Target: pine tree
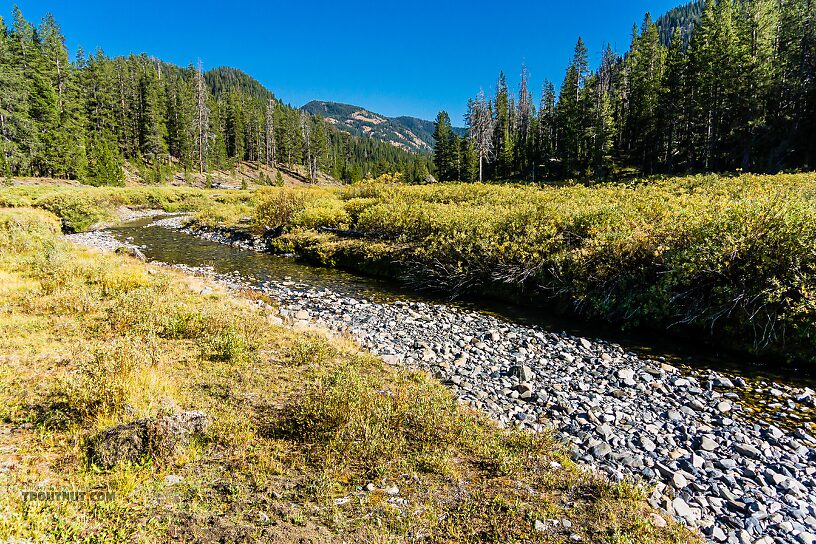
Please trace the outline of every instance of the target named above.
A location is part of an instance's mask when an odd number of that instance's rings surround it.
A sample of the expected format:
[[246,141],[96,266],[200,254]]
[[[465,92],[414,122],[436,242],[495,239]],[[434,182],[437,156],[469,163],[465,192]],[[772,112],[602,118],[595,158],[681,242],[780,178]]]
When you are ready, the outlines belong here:
[[150,60],[143,58],[138,80],[138,109],[137,126],[139,146],[139,151],[142,158],[154,166],[163,162],[167,154],[166,141],[166,129],[159,71]]
[[539,167],[544,169],[538,176],[541,177],[551,177],[554,173],[552,170],[553,161],[557,161],[556,116],[556,98],[554,85],[546,79],[542,89],[542,94],[540,102],[537,130],[536,147],[536,158]]
[[195,113],[193,119],[194,151],[197,156],[197,161],[200,174],[207,170],[207,159],[210,142],[213,138],[210,125],[210,116],[209,95],[204,78],[202,61],[199,59],[198,63],[195,69],[193,86],[195,105]]
[[586,128],[591,126],[586,113],[586,80],[588,73],[587,51],[583,41],[580,37],[575,48],[573,59],[567,70],[565,78],[562,84],[556,109],[556,120],[559,143],[558,147],[559,159],[561,163],[561,175],[569,177],[584,175],[587,162]]
[[115,145],[115,141],[109,133],[103,132],[96,135],[92,135],[89,140],[88,161],[88,180],[95,185],[124,185],[125,180],[124,171],[122,167],[122,160]]
[[2,18],[0,18],[0,175],[8,176],[24,174],[28,171],[35,137],[33,124],[28,114],[29,90],[28,82],[22,70],[22,59],[16,56],[13,45],[14,35],[9,35]]
[[674,32],[666,57],[666,65],[663,75],[658,102],[658,110],[657,119],[660,138],[660,146],[658,158],[664,171],[673,172],[678,165],[678,159],[684,164],[688,155],[684,128],[688,117],[686,109],[687,98],[686,71],[686,57],[681,33],[679,29]]
[[195,144],[194,121],[196,116],[194,91],[188,80],[195,69],[190,67],[187,74],[167,77],[165,85],[167,121],[167,142],[169,154],[176,159],[185,171],[190,168],[196,163],[195,150]]
[[460,175],[458,179],[470,182],[477,181],[478,177],[478,158],[471,139],[466,137],[460,139],[459,157],[460,167]]
[[593,110],[593,124],[591,129],[588,143],[591,156],[591,171],[594,179],[599,180],[607,178],[614,167],[613,153],[613,146],[616,139],[615,134],[616,129],[612,106],[613,96],[613,83],[615,67],[615,56],[610,47],[607,47],[604,52],[599,71],[593,78],[589,86],[594,99]]
[[269,97],[265,112],[264,138],[265,146],[264,161],[267,166],[269,166],[275,163],[275,153],[276,151],[274,122],[275,112],[275,104],[273,99]]
[[742,12],[737,25],[743,59],[744,72],[738,98],[741,114],[738,120],[740,126],[737,140],[741,145],[741,167],[748,170],[755,166],[756,155],[767,145],[759,142],[762,137],[761,127],[767,125],[773,87],[777,79],[777,67],[775,61],[777,29],[779,25],[779,14],[776,0],[752,0],[741,4]]
[[781,2],[777,62],[779,72],[775,103],[773,140],[779,143],[768,152],[771,165],[776,168],[787,163],[814,165],[816,160],[816,146],[814,134],[816,130],[816,68],[816,3],[812,0],[785,0]]
[[649,173],[656,169],[658,157],[658,105],[661,94],[665,61],[665,50],[660,43],[659,33],[648,12],[643,23],[640,35],[634,37],[627,61],[630,88],[629,95],[630,105],[628,109],[627,131],[630,144],[630,161],[639,166],[642,171]]
[[693,87],[693,99],[691,128],[692,144],[697,164],[705,170],[719,170],[728,166],[729,151],[733,151],[734,128],[738,114],[738,90],[743,83],[739,69],[741,61],[733,19],[733,5],[728,1],[718,2],[707,0],[700,23],[692,36],[689,48],[690,83]]
[[225,137],[227,153],[228,157],[236,161],[240,161],[244,159],[245,144],[244,135],[244,124],[243,97],[241,92],[237,90],[232,90],[227,94],[224,111],[225,113]]
[[302,120],[304,128],[304,149],[306,153],[306,164],[310,179],[312,183],[317,182],[318,177],[318,173],[325,164],[327,148],[327,141],[325,131],[325,124],[321,117],[312,117],[304,113]]
[[440,180],[449,180],[453,179],[452,167],[456,167],[452,163],[451,143],[453,134],[449,117],[446,111],[440,111],[435,121],[433,159],[437,174]]
[[523,65],[519,90],[519,97],[517,105],[516,123],[515,154],[515,171],[523,173],[525,178],[531,175],[531,160],[534,140],[533,129],[535,112],[531,93],[528,85],[529,74],[526,67]]
[[496,154],[495,175],[496,178],[508,178],[512,176],[513,156],[513,143],[511,139],[510,120],[509,95],[505,76],[502,71],[499,76],[493,110],[495,117],[493,139],[493,148]]

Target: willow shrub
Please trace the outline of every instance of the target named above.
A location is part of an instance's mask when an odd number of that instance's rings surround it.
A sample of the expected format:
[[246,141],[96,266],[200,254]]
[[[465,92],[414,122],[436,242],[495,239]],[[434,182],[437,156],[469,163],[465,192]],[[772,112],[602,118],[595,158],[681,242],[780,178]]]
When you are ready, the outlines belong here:
[[[420,186],[369,183],[344,188],[334,193],[335,205],[324,192],[312,213],[307,201],[288,225],[293,229],[342,224],[374,238],[409,244],[414,248],[406,270],[420,272],[427,286],[460,292],[503,284],[527,292],[556,295],[589,316],[633,324],[692,327],[723,331],[744,345],[812,350],[816,297],[816,175],[794,175],[721,177],[712,175],[590,186],[537,187],[481,184],[443,184]],[[296,216],[312,218],[298,224]],[[341,202],[346,214],[336,211]]]

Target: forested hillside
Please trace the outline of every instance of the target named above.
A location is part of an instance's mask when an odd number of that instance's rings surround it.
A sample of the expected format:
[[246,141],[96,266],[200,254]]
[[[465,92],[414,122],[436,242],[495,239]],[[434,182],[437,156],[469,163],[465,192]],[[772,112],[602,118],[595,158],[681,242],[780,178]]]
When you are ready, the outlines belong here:
[[[462,141],[453,134],[445,111],[438,116],[435,161],[440,179],[504,179],[583,178],[604,179],[630,174],[677,173],[701,171],[727,172],[739,169],[763,173],[816,167],[816,3],[811,0],[708,0],[697,18],[695,3],[671,12],[657,25],[647,13],[640,30],[635,29],[629,50],[620,55],[607,46],[595,71],[590,68],[587,49],[580,37],[560,88],[545,80],[537,111],[525,69],[516,97],[508,88],[504,74],[499,76],[494,97],[486,98],[483,92],[468,102],[468,138]],[[675,29],[667,47],[661,39],[661,30]]]
[[[659,33],[660,39],[660,43],[666,47],[670,46],[676,31],[683,41],[683,43],[687,45],[694,27],[699,21],[705,4],[705,0],[694,0],[687,4],[679,6],[670,10],[658,18],[655,23]],[[637,32],[636,28],[633,32]]]
[[39,26],[33,26],[16,7],[10,28],[0,18],[0,176],[37,176],[78,179],[98,184],[123,184],[123,161],[133,162],[147,181],[162,182],[174,171],[206,172],[216,168],[229,168],[239,161],[252,161],[269,165],[302,166],[313,181],[319,171],[341,180],[354,181],[365,176],[400,171],[407,180],[422,179],[428,174],[428,160],[373,139],[355,137],[335,129],[321,119],[281,103],[258,82],[237,69],[219,68],[204,73],[201,65],[182,68],[143,55],[109,58],[101,50],[89,54],[81,50],[71,62],[60,27],[52,16],[46,16]]

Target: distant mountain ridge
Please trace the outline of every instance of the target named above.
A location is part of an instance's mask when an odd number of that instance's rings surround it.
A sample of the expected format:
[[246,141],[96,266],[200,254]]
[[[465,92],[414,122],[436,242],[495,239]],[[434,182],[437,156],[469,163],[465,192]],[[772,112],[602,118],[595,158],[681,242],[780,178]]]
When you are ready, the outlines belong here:
[[[432,151],[434,143],[434,122],[409,116],[389,117],[378,114],[359,106],[334,102],[322,101],[311,101],[300,108],[312,115],[319,115],[338,129],[356,136],[367,136],[390,144],[407,151],[417,153],[428,153]],[[458,133],[463,134],[464,128],[455,129]]]

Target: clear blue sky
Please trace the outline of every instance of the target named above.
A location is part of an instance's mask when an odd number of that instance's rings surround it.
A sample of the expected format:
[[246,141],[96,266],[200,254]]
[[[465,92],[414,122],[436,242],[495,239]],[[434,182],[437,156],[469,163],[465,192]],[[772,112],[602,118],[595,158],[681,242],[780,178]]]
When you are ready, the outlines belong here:
[[[90,52],[100,46],[111,56],[142,52],[184,66],[201,58],[206,68],[224,65],[240,68],[263,83],[284,101],[299,106],[314,98],[356,104],[386,115],[413,115],[431,120],[440,109],[447,109],[455,125],[460,125],[466,102],[482,88],[490,94],[500,69],[504,69],[511,87],[516,90],[522,63],[527,65],[537,102],[544,77],[560,83],[578,35],[585,38],[594,67],[606,42],[622,52],[628,47],[633,23],[640,24],[646,10],[656,17],[684,0],[634,0],[622,2],[578,0],[497,2],[426,0],[398,2],[339,0],[331,2],[283,1],[144,0],[140,1],[92,0],[17,0],[27,20],[37,23],[49,10],[57,17],[72,53],[79,45]],[[0,14],[8,21],[12,7],[9,2]]]

